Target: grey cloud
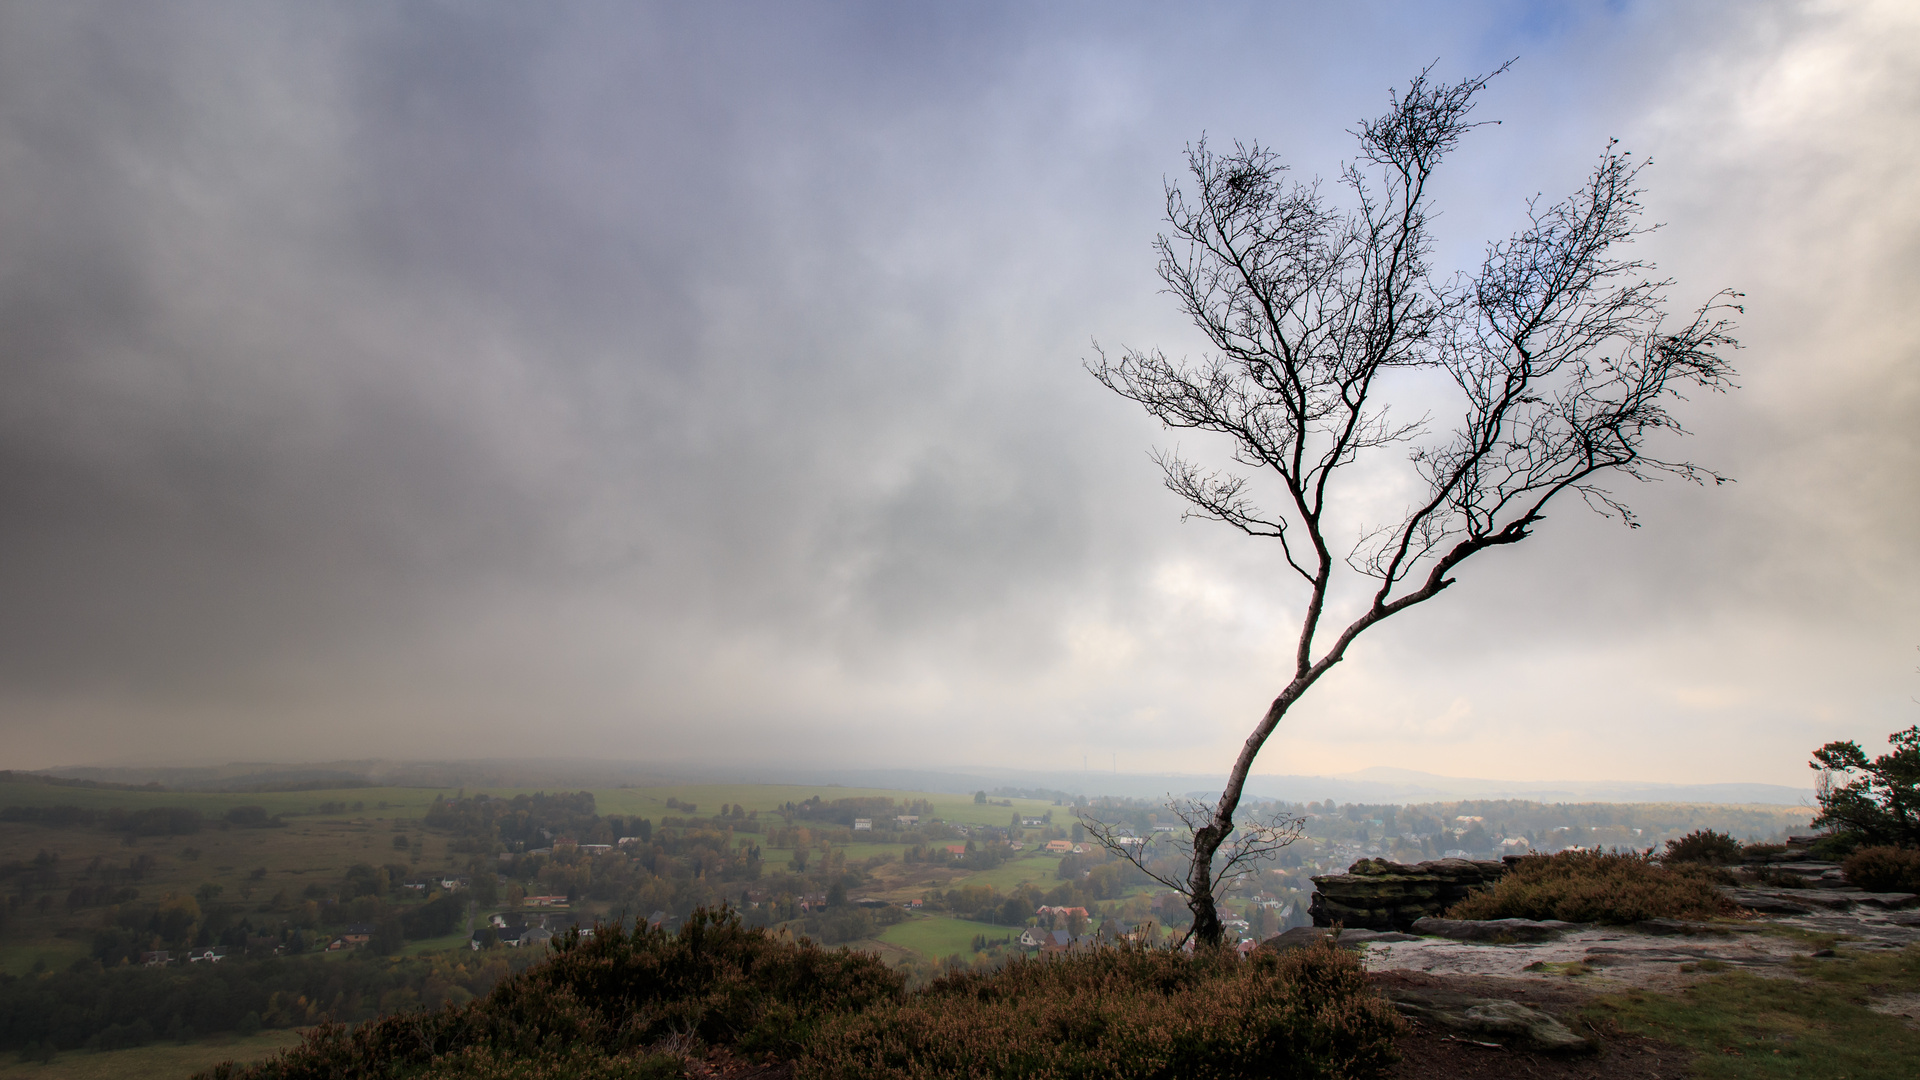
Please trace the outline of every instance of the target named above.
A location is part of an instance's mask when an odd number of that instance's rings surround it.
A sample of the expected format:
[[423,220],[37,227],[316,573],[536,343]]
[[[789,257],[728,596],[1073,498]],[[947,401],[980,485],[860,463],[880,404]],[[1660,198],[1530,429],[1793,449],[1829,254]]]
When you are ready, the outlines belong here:
[[[1266,8],[776,6],[216,5],[12,8],[0,25],[0,463],[0,740],[35,765],[89,756],[82,734],[194,755],[313,755],[343,731],[380,733],[405,753],[530,722],[599,738],[627,730],[633,754],[721,754],[806,717],[813,755],[925,753],[888,723],[976,724],[984,756],[1029,744],[1034,723],[1062,724],[1061,763],[1115,739],[1212,767],[1180,741],[1202,727],[1230,743],[1270,682],[1285,591],[1266,554],[1178,519],[1143,453],[1165,438],[1078,370],[1090,339],[1178,347],[1189,338],[1150,276],[1160,182],[1199,133],[1274,141],[1305,169],[1327,171],[1346,147],[1339,132],[1438,52],[1449,75],[1524,57],[1485,107],[1507,121],[1463,153],[1446,220],[1472,241],[1506,226],[1526,193],[1570,188],[1608,133],[1660,142],[1653,187],[1679,193],[1659,255],[1690,296],[1756,278],[1751,390],[1708,408],[1692,453],[1742,477],[1733,493],[1648,489],[1646,534],[1626,538],[1563,510],[1535,548],[1471,581],[1407,635],[1383,635],[1377,656],[1409,658],[1376,697],[1338,698],[1327,710],[1438,716],[1465,681],[1523,684],[1499,658],[1581,673],[1572,656],[1713,614],[1856,621],[1878,572],[1805,573],[1818,561],[1892,565],[1916,500],[1882,497],[1912,476],[1910,363],[1853,364],[1837,386],[1882,385],[1796,413],[1782,352],[1873,340],[1894,355],[1913,338],[1870,305],[1848,310],[1864,337],[1797,331],[1778,317],[1794,275],[1753,273],[1756,244],[1796,245],[1837,219],[1796,211],[1786,180],[1748,177],[1752,148],[1689,149],[1700,116],[1738,115],[1688,75],[1698,56],[1776,55],[1783,8],[1701,4],[1538,19],[1502,4],[1446,13]],[[1868,236],[1853,244],[1894,283],[1912,280],[1906,257]],[[1841,145],[1834,171],[1864,173],[1861,145]]]

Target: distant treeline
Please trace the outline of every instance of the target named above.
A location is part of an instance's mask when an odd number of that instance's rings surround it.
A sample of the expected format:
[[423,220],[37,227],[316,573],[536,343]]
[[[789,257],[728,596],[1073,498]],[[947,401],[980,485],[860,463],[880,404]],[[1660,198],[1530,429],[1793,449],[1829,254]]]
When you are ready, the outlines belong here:
[[285,823],[259,806],[232,807],[222,817],[210,819],[199,810],[191,807],[167,806],[129,810],[117,807],[103,810],[70,805],[36,806],[10,805],[0,809],[0,822],[32,823],[53,827],[103,827],[111,831],[123,831],[139,836],[183,835],[199,832],[210,821],[240,828],[271,828],[281,826]]
[[64,787],[121,790],[150,791],[168,791],[164,785],[154,782],[135,784],[59,777],[38,773],[0,770],[0,783],[14,783]]

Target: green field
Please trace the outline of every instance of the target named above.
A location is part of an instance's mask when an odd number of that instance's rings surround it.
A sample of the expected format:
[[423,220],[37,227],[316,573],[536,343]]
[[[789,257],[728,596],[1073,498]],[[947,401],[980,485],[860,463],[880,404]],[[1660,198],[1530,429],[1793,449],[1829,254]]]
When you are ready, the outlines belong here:
[[[313,814],[323,802],[361,807],[347,814],[388,819],[422,818],[436,796],[452,796],[456,789],[375,787],[288,792],[182,792],[62,786],[13,782],[0,784],[0,805],[33,806],[70,805],[94,809],[121,807],[131,810],[159,806],[189,806],[216,817],[237,806],[262,806],[271,814]],[[923,799],[934,808],[930,816],[956,823],[1006,825],[1015,811],[1035,817],[1060,808],[1042,800],[1013,799],[1011,807],[975,804],[969,795],[879,789],[745,784],[711,784],[650,787],[595,788],[591,789],[598,813],[653,818],[685,815],[685,811],[666,808],[668,798],[695,804],[698,814],[713,815],[722,805],[735,804],[766,815],[788,802],[801,802],[816,795],[825,800],[883,797],[902,804]],[[475,787],[463,790],[505,797],[548,789]],[[1064,809],[1057,815],[1063,825],[1071,821]]]
[[254,1061],[297,1045],[301,1036],[293,1030],[273,1030],[246,1037],[219,1037],[182,1044],[163,1042],[137,1048],[103,1052],[64,1051],[47,1064],[16,1062],[11,1055],[0,1060],[0,1080],[120,1080],[131,1077],[152,1078],[186,1078],[226,1061]]
[[1030,852],[1026,852],[993,869],[974,872],[958,883],[970,886],[988,885],[1006,893],[1022,883],[1031,883],[1045,891],[1059,884],[1057,873],[1061,857]]
[[16,976],[28,974],[37,962],[41,962],[44,970],[59,970],[90,953],[86,940],[74,938],[49,938],[29,943],[11,942],[0,946],[0,972]]
[[954,954],[971,955],[973,937],[984,934],[994,941],[1010,935],[1017,937],[1022,929],[948,917],[923,915],[914,917],[886,929],[877,940],[911,950],[931,959],[939,959]]

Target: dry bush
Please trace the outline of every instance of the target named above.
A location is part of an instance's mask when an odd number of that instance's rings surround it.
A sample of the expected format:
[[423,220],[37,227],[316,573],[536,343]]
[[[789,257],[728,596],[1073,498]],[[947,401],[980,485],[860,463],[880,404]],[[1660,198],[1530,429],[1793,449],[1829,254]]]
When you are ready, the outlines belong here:
[[1627,924],[1650,918],[1704,918],[1738,914],[1739,908],[1719,893],[1714,882],[1724,871],[1685,864],[1664,866],[1639,853],[1565,851],[1550,856],[1532,855],[1521,858],[1492,888],[1461,901],[1447,912],[1448,917],[1481,920],[1507,918],[1547,919],[1608,924]]
[[875,957],[780,941],[757,929],[745,929],[731,912],[697,911],[676,934],[640,926],[630,934],[604,926],[590,939],[559,939],[554,957],[503,982],[483,999],[438,1011],[394,1014],[351,1028],[333,1024],[311,1030],[301,1045],[273,1059],[248,1067],[220,1066],[211,1074],[218,1080],[341,1080],[408,1074],[430,1065],[454,1076],[565,1076],[573,1055],[587,1053],[605,1066],[592,1076],[658,1076],[670,1055],[654,1052],[665,1046],[685,1051],[703,1044],[732,1046],[744,1053],[796,1054],[822,1017],[900,998],[905,981]]
[[1870,891],[1895,892],[1920,892],[1920,849],[1886,846],[1863,847],[1844,859],[1841,868],[1848,881],[1858,887]]
[[991,975],[955,974],[902,1001],[835,1018],[824,1024],[796,1068],[797,1080],[945,1080],[964,1077],[1043,1076],[1057,1080],[1260,1077],[1358,1079],[1382,1075],[1395,1058],[1392,1043],[1402,1024],[1390,1005],[1369,987],[1358,959],[1325,943],[1279,956],[1263,952],[1246,961],[1225,953],[1193,955],[1125,947],[1058,959],[1018,961]]
[[1707,829],[1695,831],[1678,840],[1666,841],[1663,861],[1667,863],[1698,863],[1712,865],[1734,865],[1743,862],[1744,853],[1742,845],[1730,835]]

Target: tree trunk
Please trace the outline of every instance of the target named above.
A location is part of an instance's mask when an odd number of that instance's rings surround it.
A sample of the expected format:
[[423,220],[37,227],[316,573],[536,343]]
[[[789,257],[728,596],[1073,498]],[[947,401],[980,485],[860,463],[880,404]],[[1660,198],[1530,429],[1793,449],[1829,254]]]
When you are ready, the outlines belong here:
[[1189,871],[1189,907],[1193,917],[1192,937],[1203,948],[1215,948],[1224,944],[1224,935],[1213,893],[1211,866],[1214,857],[1229,831],[1220,827],[1217,810],[1215,819],[1196,833],[1194,840],[1194,852]]

